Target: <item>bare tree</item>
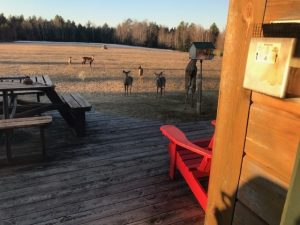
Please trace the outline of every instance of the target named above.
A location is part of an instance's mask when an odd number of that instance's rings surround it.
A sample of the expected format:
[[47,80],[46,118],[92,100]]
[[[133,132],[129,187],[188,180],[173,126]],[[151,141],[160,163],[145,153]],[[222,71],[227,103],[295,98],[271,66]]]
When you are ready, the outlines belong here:
[[225,39],[226,30],[224,29],[223,31],[219,33],[216,44],[216,48],[222,53],[224,49],[224,45]]

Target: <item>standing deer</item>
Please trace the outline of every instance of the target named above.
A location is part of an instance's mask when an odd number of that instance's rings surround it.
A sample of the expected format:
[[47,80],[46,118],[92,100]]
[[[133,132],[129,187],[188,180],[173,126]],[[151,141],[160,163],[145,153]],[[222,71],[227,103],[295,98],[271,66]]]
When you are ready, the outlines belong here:
[[197,61],[196,59],[192,59],[188,64],[185,71],[185,89],[186,93],[185,100],[185,110],[186,108],[186,104],[190,99],[191,107],[194,107],[194,96],[196,89],[196,83],[197,67],[196,65]]
[[165,93],[166,78],[163,76],[163,72],[159,72],[161,73],[154,73],[156,77],[157,95],[160,88],[160,96],[162,96],[163,92]]
[[71,65],[72,63],[72,57],[69,57],[68,64]]
[[84,63],[85,65],[88,60],[89,63],[91,68],[91,66],[94,60],[94,56],[90,57],[82,57],[82,66]]
[[143,75],[143,67],[142,69],[141,64],[138,68],[138,74],[141,78]]
[[141,65],[139,65],[138,70],[139,79],[142,84],[143,82],[143,67],[142,69]]
[[127,71],[123,70],[123,72],[125,75],[124,83],[125,95],[128,95],[128,88],[131,95],[131,91],[133,80],[133,79],[130,75],[129,77],[129,73],[132,71]]

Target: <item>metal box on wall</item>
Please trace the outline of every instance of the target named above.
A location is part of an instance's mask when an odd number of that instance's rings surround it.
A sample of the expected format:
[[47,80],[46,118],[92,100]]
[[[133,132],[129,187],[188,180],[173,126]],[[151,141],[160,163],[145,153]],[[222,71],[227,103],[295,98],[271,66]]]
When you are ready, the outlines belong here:
[[296,40],[295,38],[252,38],[249,46],[247,62],[243,86],[248,89],[281,98],[285,97],[285,95],[290,67],[291,60],[294,52]]

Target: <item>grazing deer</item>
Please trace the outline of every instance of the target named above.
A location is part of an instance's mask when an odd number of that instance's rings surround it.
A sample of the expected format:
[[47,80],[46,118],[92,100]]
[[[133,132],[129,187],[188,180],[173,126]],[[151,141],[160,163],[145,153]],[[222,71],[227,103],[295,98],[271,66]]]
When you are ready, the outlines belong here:
[[125,73],[124,85],[125,91],[125,95],[128,95],[128,88],[130,93],[131,95],[131,91],[133,80],[133,79],[130,75],[129,77],[129,73],[132,71],[127,71],[123,70],[124,75]]
[[164,91],[165,94],[165,89],[166,79],[163,75],[163,72],[159,72],[161,73],[154,73],[156,77],[157,95],[160,88],[160,95],[161,97]]
[[91,68],[91,66],[94,60],[94,56],[90,57],[82,57],[83,61],[82,59],[82,66],[84,63],[85,65],[88,60],[89,63]]
[[197,67],[196,65],[197,61],[196,59],[192,59],[188,64],[185,71],[185,89],[186,93],[185,100],[185,110],[186,108],[187,103],[190,99],[191,106],[193,109],[194,105],[194,96],[196,89],[196,81],[197,71]]

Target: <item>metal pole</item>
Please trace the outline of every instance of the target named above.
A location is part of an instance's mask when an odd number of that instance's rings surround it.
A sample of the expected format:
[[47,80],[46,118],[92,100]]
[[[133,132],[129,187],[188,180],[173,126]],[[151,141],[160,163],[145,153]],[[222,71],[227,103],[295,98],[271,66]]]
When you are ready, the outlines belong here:
[[201,114],[201,110],[202,98],[202,64],[203,60],[201,58],[200,60],[200,72],[198,80],[198,85],[197,90],[198,88],[197,97],[197,113]]

